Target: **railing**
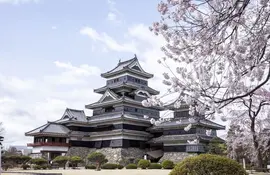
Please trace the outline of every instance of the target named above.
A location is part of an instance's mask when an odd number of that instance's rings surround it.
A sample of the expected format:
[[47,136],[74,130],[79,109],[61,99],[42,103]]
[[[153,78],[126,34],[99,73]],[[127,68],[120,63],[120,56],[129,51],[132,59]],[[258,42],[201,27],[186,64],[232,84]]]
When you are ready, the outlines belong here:
[[26,145],[30,147],[43,146],[62,146],[67,147],[71,145],[68,143],[64,143],[50,142],[38,142],[36,143],[29,143]]
[[186,152],[204,152],[204,147],[201,145],[187,145],[186,148]]

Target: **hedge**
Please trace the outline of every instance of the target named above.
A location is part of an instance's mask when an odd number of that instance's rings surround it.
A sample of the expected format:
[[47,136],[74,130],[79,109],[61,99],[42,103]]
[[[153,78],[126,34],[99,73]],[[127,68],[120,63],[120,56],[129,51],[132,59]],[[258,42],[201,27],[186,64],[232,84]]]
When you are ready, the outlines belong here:
[[23,164],[22,166],[23,170],[26,170],[30,168],[30,165],[26,164]]
[[142,159],[138,162],[138,165],[137,166],[142,169],[145,169],[149,167],[150,166],[150,162],[148,160]]
[[149,167],[147,168],[150,169],[162,169],[162,168],[161,164],[155,163],[151,163]]
[[43,168],[39,165],[34,165],[33,168],[35,170],[39,170]]
[[117,166],[118,169],[123,169],[125,167],[123,165],[119,164]]
[[128,164],[126,167],[126,169],[137,169],[137,165],[135,164]]
[[207,154],[203,154],[196,156],[192,157],[188,157],[178,164],[176,166],[170,173],[169,175],[211,175],[247,175],[246,171],[242,168],[240,164],[233,160],[222,156]]
[[96,166],[94,165],[87,165],[86,164],[85,169],[96,169]]
[[165,169],[173,169],[174,167],[174,162],[173,162],[169,160],[164,160],[162,163],[162,168]]
[[103,169],[117,169],[118,168],[118,164],[108,163],[105,164],[100,167]]

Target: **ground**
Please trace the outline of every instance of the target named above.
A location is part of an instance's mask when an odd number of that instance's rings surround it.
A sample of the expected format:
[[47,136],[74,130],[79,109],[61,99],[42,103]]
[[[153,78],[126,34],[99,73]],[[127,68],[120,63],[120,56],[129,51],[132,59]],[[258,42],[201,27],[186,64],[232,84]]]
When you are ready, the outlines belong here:
[[[134,170],[124,170],[126,169],[120,170],[101,170],[103,171],[87,170],[83,169],[79,170],[80,169],[76,170],[69,169],[71,170],[26,170],[18,170],[15,172],[33,172],[38,173],[38,172],[43,173],[62,173],[62,175],[75,175],[73,174],[80,175],[90,175],[88,174],[95,175],[168,175],[170,171],[171,170],[138,170],[140,169]],[[11,173],[15,171],[15,170],[13,171],[9,171],[9,173],[1,173],[1,175],[16,175],[16,173]],[[270,173],[255,173],[257,174],[252,174],[255,175],[269,175]],[[20,174],[18,173],[18,175],[23,175],[20,173]]]
[[[138,170],[140,169],[134,170],[127,170],[123,169],[121,170],[100,170],[102,171],[88,170],[83,169],[79,170],[26,170],[21,170],[16,172],[29,172],[52,173],[62,173],[62,175],[90,175],[88,174],[95,175],[168,175],[170,171],[171,170]],[[1,175],[15,175],[15,173],[1,173]],[[21,175],[23,174],[19,174],[17,175]],[[11,170],[10,172],[12,172]]]

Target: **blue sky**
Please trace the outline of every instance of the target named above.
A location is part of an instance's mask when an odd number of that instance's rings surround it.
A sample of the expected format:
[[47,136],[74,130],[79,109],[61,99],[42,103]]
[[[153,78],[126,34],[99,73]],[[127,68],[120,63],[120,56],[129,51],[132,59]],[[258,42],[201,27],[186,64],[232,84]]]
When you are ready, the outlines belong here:
[[[149,72],[157,74],[155,78],[151,81],[152,87],[162,90],[160,86],[162,71],[157,72],[157,59],[161,57],[160,48],[163,44],[163,40],[153,35],[148,29],[153,21],[159,20],[157,9],[158,0],[138,0],[134,1],[118,0],[24,0],[0,0],[0,117],[0,121],[3,121],[5,129],[5,144],[10,145],[16,145],[31,142],[32,138],[25,137],[24,133],[49,121],[54,121],[61,117],[66,107],[84,109],[84,105],[98,100],[99,96],[93,93],[93,89],[105,85],[105,81],[100,77],[100,73],[111,69],[118,63],[119,59],[124,60],[132,58],[136,53],[143,67]],[[90,111],[85,112],[90,115]]]
[[[160,17],[157,11],[158,0],[138,0],[134,1],[120,0],[0,0],[0,121],[4,122],[5,132],[5,145],[23,145],[32,141],[32,138],[25,137],[24,133],[46,123],[48,121],[54,121],[61,117],[66,107],[84,109],[84,105],[94,102],[99,99],[99,95],[93,93],[93,89],[106,85],[105,80],[100,77],[100,73],[110,70],[118,63],[119,59],[124,60],[132,58],[136,54],[146,72],[155,73],[155,78],[150,81],[150,86],[164,93],[167,89],[162,83],[162,73],[167,70],[156,62],[163,55],[159,48],[165,44],[164,40],[150,32],[148,28],[155,21],[159,21]],[[90,115],[91,111],[84,111]]]
[[[28,70],[30,68],[39,75],[43,75],[53,70],[47,69],[54,60],[65,61],[70,60],[74,64],[90,63],[95,66],[102,67],[104,61],[110,61],[108,65],[112,64],[120,57],[127,57],[131,55],[130,53],[116,52],[93,52],[91,48],[94,43],[86,37],[80,34],[80,29],[86,26],[90,26],[97,31],[104,32],[119,42],[125,39],[123,35],[131,25],[144,24],[148,26],[155,20],[160,19],[156,10],[158,1],[154,0],[146,1],[141,0],[135,1],[127,1],[123,0],[119,1],[95,0],[40,0],[36,1],[32,0],[0,0],[0,23],[2,24],[0,30],[0,61],[5,63],[0,65],[1,70],[17,74],[19,71],[21,75],[30,76],[33,72]],[[22,66],[14,68],[9,65],[19,64]]]

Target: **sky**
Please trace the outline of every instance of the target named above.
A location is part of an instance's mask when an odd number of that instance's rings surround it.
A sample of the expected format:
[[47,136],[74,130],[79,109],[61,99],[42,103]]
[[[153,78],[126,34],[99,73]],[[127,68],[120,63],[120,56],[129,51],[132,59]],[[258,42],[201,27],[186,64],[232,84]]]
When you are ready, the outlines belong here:
[[[121,58],[122,61],[133,58],[135,53],[144,69],[156,76],[149,82],[150,86],[164,93],[167,87],[162,84],[162,74],[166,69],[156,61],[164,55],[159,48],[165,44],[162,37],[153,35],[148,29],[153,22],[161,20],[157,10],[158,0],[136,0],[131,1],[123,0],[0,0],[0,120],[4,123],[5,145],[24,145],[32,142],[32,138],[24,136],[24,133],[46,123],[61,118],[66,108],[84,109],[85,105],[97,101],[101,96],[93,93],[93,89],[105,86],[105,79],[101,78],[100,74],[114,68]],[[91,115],[91,111],[85,109],[86,115]]]

